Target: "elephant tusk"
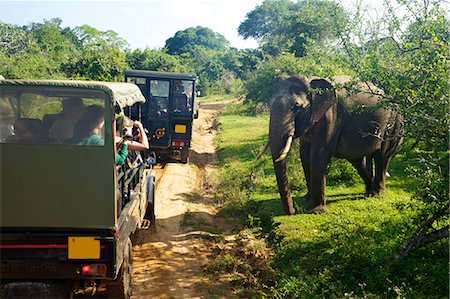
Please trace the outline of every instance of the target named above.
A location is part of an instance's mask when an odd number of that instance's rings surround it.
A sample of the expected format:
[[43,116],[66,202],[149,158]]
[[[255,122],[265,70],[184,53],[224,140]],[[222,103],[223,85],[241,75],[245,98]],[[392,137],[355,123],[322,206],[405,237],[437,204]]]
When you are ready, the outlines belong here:
[[266,151],[268,149],[269,145],[269,141],[268,140],[257,156],[255,162],[259,160]]
[[279,162],[285,159],[290,150],[293,138],[292,134],[291,136],[289,136],[287,140],[286,145],[279,157],[275,160],[275,162]]

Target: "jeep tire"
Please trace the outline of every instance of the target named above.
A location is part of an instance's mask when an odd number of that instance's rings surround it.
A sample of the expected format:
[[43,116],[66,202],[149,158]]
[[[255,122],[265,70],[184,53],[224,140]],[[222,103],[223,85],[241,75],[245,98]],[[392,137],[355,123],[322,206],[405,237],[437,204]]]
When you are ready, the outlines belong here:
[[130,238],[128,238],[124,249],[124,253],[122,265],[118,275],[116,279],[111,283],[107,284],[106,288],[107,292],[108,298],[130,299],[132,295],[132,275],[133,269],[132,244]]

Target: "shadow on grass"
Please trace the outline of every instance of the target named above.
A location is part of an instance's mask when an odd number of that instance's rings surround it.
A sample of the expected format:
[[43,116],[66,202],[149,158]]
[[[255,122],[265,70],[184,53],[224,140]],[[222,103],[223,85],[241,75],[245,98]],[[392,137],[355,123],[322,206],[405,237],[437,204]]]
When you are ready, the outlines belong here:
[[367,198],[364,192],[358,192],[356,193],[341,193],[329,195],[326,196],[327,202],[328,203],[333,203],[346,200],[361,200]]
[[[375,298],[397,298],[399,293],[406,298],[445,298],[449,293],[447,266],[442,260],[448,260],[448,249],[443,242],[420,250],[412,255],[406,260],[389,268],[386,265],[391,256],[403,244],[405,235],[398,228],[409,226],[394,218],[383,221],[383,229],[362,223],[345,226],[338,226],[339,219],[330,225],[330,218],[325,218],[322,225],[317,224],[316,228],[317,234],[294,239],[290,238],[288,242],[284,241],[283,251],[278,252],[274,262],[284,277],[290,277],[295,281],[296,287],[290,291],[302,298],[322,297],[327,298],[339,298],[345,293],[352,294],[362,298],[370,294]],[[292,288],[292,280],[291,286],[280,284],[279,288]],[[377,221],[369,217],[368,221]]]
[[260,150],[264,145],[267,139],[262,137],[257,139],[242,142],[236,145],[229,145],[218,150],[218,156],[221,162],[225,162],[231,159],[236,160],[243,162],[253,162],[258,154]]

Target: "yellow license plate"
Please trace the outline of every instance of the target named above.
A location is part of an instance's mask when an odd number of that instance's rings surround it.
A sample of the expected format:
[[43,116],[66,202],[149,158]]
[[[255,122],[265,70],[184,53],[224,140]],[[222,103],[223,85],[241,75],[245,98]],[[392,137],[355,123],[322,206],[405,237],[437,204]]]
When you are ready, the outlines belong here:
[[176,124],[175,127],[175,133],[179,133],[181,134],[186,133],[186,126],[184,125]]
[[100,241],[94,237],[68,237],[68,259],[100,259]]

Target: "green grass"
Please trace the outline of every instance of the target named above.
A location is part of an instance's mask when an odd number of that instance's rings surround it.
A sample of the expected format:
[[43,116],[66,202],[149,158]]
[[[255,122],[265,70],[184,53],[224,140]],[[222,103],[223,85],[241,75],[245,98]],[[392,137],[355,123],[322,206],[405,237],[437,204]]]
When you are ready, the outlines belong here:
[[235,96],[230,94],[231,95],[210,95],[202,97],[196,97],[197,100],[202,103],[203,102],[215,102],[220,101],[227,100],[235,98]]
[[[405,159],[415,154],[406,149],[395,157],[391,164],[386,196],[378,198],[364,198],[364,184],[348,163],[341,160],[333,162],[328,171],[327,186],[327,204],[329,212],[323,215],[299,214],[292,216],[284,216],[276,186],[272,162],[268,152],[254,167],[253,162],[259,150],[267,140],[268,116],[243,116],[235,106],[221,116],[220,134],[217,140],[219,163],[221,170],[221,179],[218,192],[224,212],[236,215],[270,244],[277,251],[273,263],[277,273],[278,280],[267,297],[277,298],[447,298],[449,293],[448,280],[448,257],[449,253],[447,240],[421,248],[396,265],[387,266],[391,257],[414,231],[420,214],[424,207],[423,203],[412,198],[411,193],[416,183],[405,173]],[[306,187],[298,153],[298,144],[295,144],[288,158],[289,179],[295,203],[300,205],[300,197],[306,193]]]

